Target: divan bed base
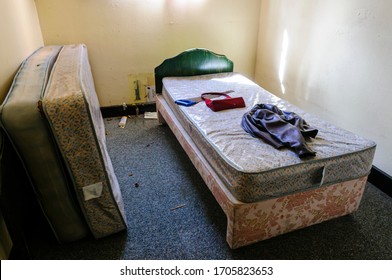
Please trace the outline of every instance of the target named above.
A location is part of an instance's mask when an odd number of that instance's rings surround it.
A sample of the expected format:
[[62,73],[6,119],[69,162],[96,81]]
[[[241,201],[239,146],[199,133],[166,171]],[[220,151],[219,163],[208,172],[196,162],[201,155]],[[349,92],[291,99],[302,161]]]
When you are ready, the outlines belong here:
[[234,249],[302,228],[352,213],[358,209],[367,180],[367,176],[352,180],[292,194],[285,196],[252,203],[243,203],[239,201],[230,193],[196,146],[191,138],[183,128],[162,96],[158,95],[156,102],[158,114],[158,121],[168,125],[180,143],[227,217],[227,228],[226,239],[229,246]]

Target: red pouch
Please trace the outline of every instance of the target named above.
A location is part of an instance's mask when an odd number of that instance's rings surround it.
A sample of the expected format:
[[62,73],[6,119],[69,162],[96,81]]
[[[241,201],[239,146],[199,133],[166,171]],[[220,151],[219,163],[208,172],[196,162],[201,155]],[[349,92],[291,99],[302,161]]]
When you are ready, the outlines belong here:
[[[240,108],[245,107],[245,103],[243,98],[241,97],[237,97],[233,98],[226,94],[234,91],[228,91],[226,92],[210,92],[204,93],[200,96],[205,102],[208,107],[215,112],[218,111],[235,108]],[[222,99],[210,99],[206,97],[211,95],[214,96],[223,96],[226,98]]]

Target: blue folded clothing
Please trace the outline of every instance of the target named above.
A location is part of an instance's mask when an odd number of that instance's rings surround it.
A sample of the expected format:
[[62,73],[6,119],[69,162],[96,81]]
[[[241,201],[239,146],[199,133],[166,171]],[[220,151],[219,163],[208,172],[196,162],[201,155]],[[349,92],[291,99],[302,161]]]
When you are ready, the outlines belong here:
[[191,100],[183,99],[179,99],[181,100],[176,100],[175,103],[179,105],[188,107],[194,105],[198,103],[198,102]]

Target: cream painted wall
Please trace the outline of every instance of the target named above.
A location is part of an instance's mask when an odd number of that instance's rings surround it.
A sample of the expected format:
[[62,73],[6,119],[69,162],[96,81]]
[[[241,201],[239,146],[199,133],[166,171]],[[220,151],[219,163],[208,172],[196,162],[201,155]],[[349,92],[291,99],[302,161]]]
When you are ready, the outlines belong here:
[[15,73],[24,59],[39,47],[43,45],[43,40],[35,5],[34,0],[0,0],[0,16],[1,20],[0,29],[0,35],[2,39],[2,44],[0,44],[0,60],[1,64],[0,71],[0,103],[2,102],[10,86]]
[[66,44],[83,42],[87,45],[98,97],[102,106],[118,105],[124,103],[132,103],[128,81],[128,74],[145,73],[153,73],[153,69],[166,58],[173,56],[184,50],[195,47],[208,48],[216,52],[225,54],[234,61],[236,71],[242,72],[252,78],[254,74],[260,5],[260,0],[247,0],[246,5],[241,1],[231,0],[84,0],[36,0],[36,3],[45,44]]
[[[43,45],[43,41],[34,0],[0,0],[0,16],[1,20],[0,31],[0,38],[2,38],[2,44],[0,44],[0,104],[6,95],[11,84],[14,76],[22,61],[36,49]],[[0,212],[0,259],[6,259],[11,249],[12,243],[5,226],[2,216]]]
[[[392,102],[392,32],[392,2],[388,0],[299,0],[295,1],[285,0],[262,0],[260,19],[260,28],[255,76],[256,81],[266,89],[287,100],[331,122],[365,137],[373,140],[378,144],[374,165],[392,176],[392,112],[391,108]],[[283,95],[282,84],[285,91]]]

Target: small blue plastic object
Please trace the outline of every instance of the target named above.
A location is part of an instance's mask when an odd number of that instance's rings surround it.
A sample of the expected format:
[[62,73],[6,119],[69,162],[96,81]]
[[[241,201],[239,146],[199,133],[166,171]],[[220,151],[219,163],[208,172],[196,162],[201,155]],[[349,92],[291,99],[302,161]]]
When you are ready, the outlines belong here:
[[197,102],[192,100],[180,99],[181,100],[176,100],[175,103],[179,105],[188,107],[196,104]]

